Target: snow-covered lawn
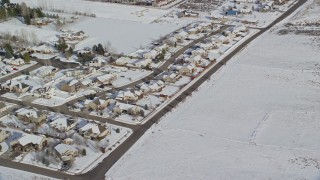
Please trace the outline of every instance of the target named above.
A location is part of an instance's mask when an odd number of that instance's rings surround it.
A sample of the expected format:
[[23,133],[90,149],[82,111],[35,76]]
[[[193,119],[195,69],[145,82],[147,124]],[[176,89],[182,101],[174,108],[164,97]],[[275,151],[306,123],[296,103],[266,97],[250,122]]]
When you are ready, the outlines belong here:
[[151,41],[156,40],[163,36],[172,32],[180,27],[170,24],[148,24],[139,22],[127,21],[123,21],[111,19],[101,18],[89,18],[79,22],[68,26],[68,28],[82,30],[89,34],[89,38],[83,41],[76,45],[76,49],[80,49],[86,47],[91,47],[95,44],[100,43],[104,45],[109,41],[116,52],[120,53],[122,52],[126,54],[135,51],[141,47],[149,45]]
[[114,179],[162,179],[166,177],[173,179],[230,179],[318,179],[320,159],[319,146],[319,132],[320,128],[317,121],[320,112],[319,95],[320,87],[319,72],[320,54],[319,47],[310,46],[312,37],[291,35],[281,36],[271,33],[266,33],[253,42],[230,62],[222,70],[202,86],[199,91],[195,93],[170,114],[164,117],[162,121],[145,135],[106,175]]

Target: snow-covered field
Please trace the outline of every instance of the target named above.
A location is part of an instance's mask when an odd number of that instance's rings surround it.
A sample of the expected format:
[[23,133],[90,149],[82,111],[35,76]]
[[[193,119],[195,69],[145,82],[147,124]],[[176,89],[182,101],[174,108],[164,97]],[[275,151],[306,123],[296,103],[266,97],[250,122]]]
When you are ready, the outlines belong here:
[[26,1],[22,0],[11,0],[11,2],[15,2],[19,3],[24,2],[28,5],[33,7],[37,7],[39,6],[46,10],[57,9],[61,9],[68,13],[72,13],[77,11],[79,12],[94,13],[97,17],[101,17],[111,19],[122,20],[135,21],[147,23],[151,22],[161,16],[169,12],[169,10],[158,9],[154,8],[147,8],[139,6],[133,6],[120,4],[110,3],[93,2],[89,1],[81,0],[30,0]]
[[[27,36],[32,33],[36,34],[37,40],[45,42],[50,39],[54,39],[57,33],[55,30],[47,28],[46,29],[42,28],[39,28],[35,26],[29,26],[24,24],[17,19],[11,19],[11,20],[0,23],[0,32],[3,33],[9,33],[13,35],[19,35],[23,34],[23,36]],[[27,37],[26,37],[24,38],[29,38]]]
[[51,178],[44,176],[38,175],[24,171],[22,171],[14,169],[8,168],[1,166],[0,167],[0,179],[3,180],[53,180],[53,178]]
[[320,95],[319,64],[320,50],[311,44],[313,37],[292,35],[281,36],[268,32],[257,39],[238,55],[221,71],[212,78],[195,93],[170,114],[164,117],[162,121],[145,135],[106,175],[115,179],[162,179],[166,177],[170,179],[220,179],[319,179],[320,152],[319,133],[320,128],[318,120],[320,106],[319,101]]
[[179,28],[178,26],[171,24],[148,24],[139,22],[129,21],[125,20],[125,21],[103,18],[90,18],[70,26],[67,28],[82,30],[89,34],[89,38],[83,41],[76,46],[76,49],[80,49],[86,47],[91,47],[95,44],[101,43],[102,44],[107,44],[108,40],[110,42],[112,47],[119,53],[124,53],[126,54],[138,50],[142,46],[147,46],[151,41],[156,40],[163,36],[172,32]]

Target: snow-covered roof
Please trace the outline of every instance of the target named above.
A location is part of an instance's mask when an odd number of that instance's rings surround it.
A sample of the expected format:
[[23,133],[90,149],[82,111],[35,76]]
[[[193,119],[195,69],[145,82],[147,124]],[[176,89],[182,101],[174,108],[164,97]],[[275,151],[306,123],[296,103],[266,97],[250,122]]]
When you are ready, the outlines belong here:
[[85,131],[83,132],[90,130],[92,130],[92,133],[97,134],[101,134],[106,128],[102,126],[98,126],[100,125],[93,123],[89,123],[87,124],[81,128],[80,127],[80,131]]
[[53,148],[55,148],[55,149],[60,155],[63,154],[68,151],[72,151],[74,152],[78,151],[74,146],[65,144],[59,144]]
[[24,146],[31,143],[37,145],[41,143],[45,138],[46,137],[40,136],[39,136],[31,134],[23,134],[22,137],[21,136],[18,140],[19,144],[22,144],[20,145]]
[[59,129],[62,128],[66,128],[68,127],[75,122],[75,121],[69,118],[65,117],[60,117],[56,119],[50,123],[50,126],[53,126]]
[[31,109],[22,108],[16,111],[16,112],[18,115],[30,117],[37,118],[39,117],[39,113],[41,113],[37,110],[33,109]]
[[103,75],[96,78],[101,82],[109,81],[110,80],[114,78],[116,76],[113,74],[107,74]]

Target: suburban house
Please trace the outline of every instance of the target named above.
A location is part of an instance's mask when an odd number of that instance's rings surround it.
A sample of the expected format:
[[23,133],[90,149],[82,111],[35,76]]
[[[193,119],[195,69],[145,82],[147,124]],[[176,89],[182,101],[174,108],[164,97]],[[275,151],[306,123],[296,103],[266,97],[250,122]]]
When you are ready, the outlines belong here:
[[187,32],[183,31],[180,32],[174,36],[177,40],[179,42],[180,40],[180,42],[187,38],[189,34]]
[[100,84],[101,84],[105,85],[110,84],[115,80],[117,79],[117,76],[114,74],[104,74],[106,75],[98,76],[97,79]]
[[79,80],[74,79],[68,82],[62,82],[60,88],[63,92],[64,91],[71,93],[77,92],[80,88],[81,90],[81,85],[82,85]]
[[53,128],[57,130],[58,131],[63,132],[67,132],[75,127],[76,127],[77,123],[78,122],[74,119],[65,117],[60,117],[55,119],[48,125]]
[[7,139],[10,135],[10,132],[9,131],[1,130],[0,131],[0,143],[1,143]]
[[54,147],[54,148],[58,154],[61,160],[64,161],[70,161],[75,160],[73,159],[79,155],[79,153],[78,149],[73,146],[74,145],[63,144],[59,144]]
[[190,75],[194,72],[196,67],[195,64],[190,63],[190,64],[182,66],[179,71],[179,73],[183,74],[184,75]]
[[84,104],[87,109],[98,110],[102,110],[106,108],[110,103],[110,101],[109,100],[97,99],[95,100],[86,100],[84,103]]
[[37,110],[35,109],[31,109],[21,108],[15,112],[18,119],[22,120],[23,121],[32,123],[39,124],[46,120],[47,116],[47,114],[42,111]]
[[41,26],[47,25],[53,21],[49,18],[45,17],[42,18],[37,18],[31,19],[31,23],[32,25]]
[[139,107],[134,105],[122,103],[118,102],[114,108],[113,109],[113,113],[116,114],[121,114],[123,113],[133,115],[138,115],[141,113],[142,109],[142,108]]
[[47,138],[44,136],[39,136],[31,134],[22,134],[22,136],[18,139],[14,141],[13,140],[10,144],[13,150],[17,151],[21,151],[26,152],[36,150],[42,150],[47,144]]
[[106,60],[100,57],[97,57],[95,58],[87,64],[91,67],[101,67],[105,61]]
[[36,88],[29,92],[33,93],[34,96],[44,98],[49,99],[53,96],[55,95],[55,88],[51,87],[53,86],[50,86],[46,87],[42,87]]
[[104,126],[93,123],[89,123],[79,129],[78,132],[79,134],[88,139],[101,139],[108,135],[110,132],[108,126]]
[[27,51],[31,53],[36,53],[47,54],[51,54],[55,51],[54,50],[53,48],[48,46],[44,44],[39,46],[34,46],[30,48],[27,48]]
[[144,54],[143,57],[147,59],[154,59],[158,56],[156,55],[159,55],[160,52],[154,49]]
[[70,138],[67,138],[63,140],[64,145],[65,144],[72,145],[74,144],[74,140]]
[[121,57],[117,59],[114,63],[116,65],[121,66],[125,66],[127,63],[128,65],[128,63],[130,60],[130,58],[126,57]]
[[163,81],[166,82],[172,83],[176,82],[177,78],[178,80],[178,75],[174,72],[170,71],[170,72],[163,73],[162,78]]

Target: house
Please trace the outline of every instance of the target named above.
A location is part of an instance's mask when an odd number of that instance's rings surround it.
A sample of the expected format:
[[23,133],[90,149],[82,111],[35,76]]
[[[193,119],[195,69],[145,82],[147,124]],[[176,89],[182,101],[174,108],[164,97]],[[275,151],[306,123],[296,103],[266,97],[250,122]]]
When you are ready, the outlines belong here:
[[183,31],[180,32],[174,36],[177,40],[179,42],[180,42],[187,38],[189,34],[187,32]]
[[91,67],[101,67],[105,61],[104,59],[100,57],[97,57],[95,58],[91,61],[90,61],[88,65]]
[[66,92],[73,93],[77,92],[81,87],[81,84],[79,80],[74,79],[68,82],[62,82],[60,88],[61,90]]
[[110,101],[109,100],[97,99],[95,100],[94,101],[95,105],[96,105],[98,110],[102,110],[106,108],[110,103]]
[[72,145],[74,144],[74,140],[70,138],[67,138],[63,140],[64,145],[65,144]]
[[37,18],[31,19],[31,24],[33,25],[40,26],[47,25],[52,22],[52,20],[46,17],[42,17],[44,18]]
[[86,109],[93,110],[97,109],[97,105],[95,104],[93,100],[86,99],[84,102],[84,106]]
[[155,50],[152,50],[144,54],[143,57],[147,59],[154,59],[158,56],[156,55],[159,55],[160,52],[154,49]]
[[205,52],[207,51],[201,48],[197,49],[192,51],[192,56],[205,56],[207,52]]
[[128,90],[128,91],[123,92],[123,96],[124,96],[123,100],[126,101],[137,101],[139,99],[139,95],[138,97],[135,93]]
[[44,44],[39,46],[34,46],[30,48],[27,48],[28,51],[32,53],[36,53],[47,54],[52,54],[54,50],[52,50],[54,49]]
[[0,143],[1,143],[7,139],[10,135],[10,132],[9,131],[1,130],[0,128]]
[[179,71],[179,73],[186,75],[191,75],[195,70],[196,66],[194,64],[190,63],[190,64],[182,66]]
[[166,50],[170,47],[166,44],[162,44],[161,46],[158,46],[153,49],[157,51],[160,53],[164,50]]
[[228,44],[230,41],[231,40],[227,37],[222,35],[220,36],[214,40],[216,43]]
[[79,153],[78,149],[73,146],[74,145],[63,144],[59,144],[54,147],[54,148],[62,161],[66,161],[75,160],[73,159],[79,155]]
[[164,73],[162,76],[162,80],[166,82],[173,83],[177,80],[178,76],[177,74],[171,71],[170,72]]
[[128,65],[128,63],[130,60],[130,58],[126,57],[121,57],[117,59],[114,63],[119,66],[125,66],[127,63]]
[[19,119],[26,122],[32,123],[39,124],[46,120],[47,116],[47,114],[45,112],[34,109],[30,109],[22,108],[15,112],[18,119]]
[[55,95],[55,88],[51,87],[53,86],[48,86],[46,87],[40,87],[32,89],[30,92],[33,93],[34,96],[44,98],[49,99],[53,96]]
[[194,56],[190,58],[186,58],[185,61],[187,63],[191,63],[196,65],[200,64],[200,63],[202,59],[201,55],[198,55]]
[[64,117],[59,117],[55,119],[49,124],[50,126],[51,127],[57,130],[58,131],[63,132],[67,132],[72,129],[77,125],[77,123],[75,119]]
[[14,151],[20,151],[27,152],[35,150],[42,150],[47,144],[47,138],[44,136],[39,136],[31,134],[22,134],[22,136],[18,139],[10,143],[11,146]]
[[115,74],[104,74],[106,75],[99,76],[95,79],[97,79],[99,83],[104,85],[111,84],[115,79],[116,81],[117,77]]
[[175,46],[178,41],[176,37],[171,37],[169,38],[165,40],[164,39],[164,43],[165,43],[170,46],[172,47]]
[[79,134],[88,139],[101,139],[108,135],[110,132],[108,126],[104,126],[93,123],[89,123],[79,129]]
[[121,114],[123,113],[133,115],[139,115],[141,112],[142,108],[139,107],[134,105],[121,103],[118,102],[114,108],[113,111],[114,114]]

